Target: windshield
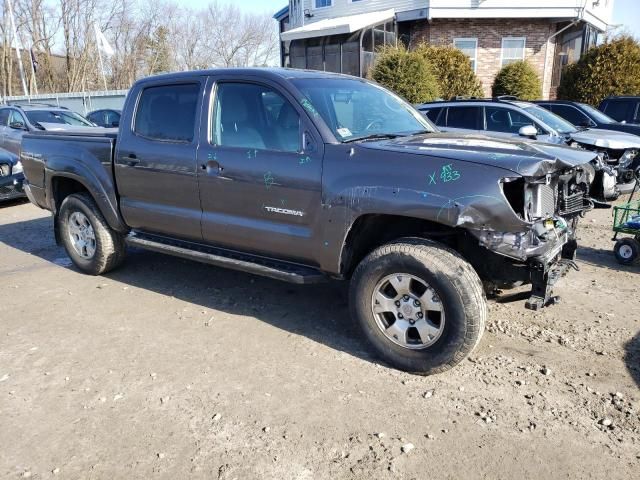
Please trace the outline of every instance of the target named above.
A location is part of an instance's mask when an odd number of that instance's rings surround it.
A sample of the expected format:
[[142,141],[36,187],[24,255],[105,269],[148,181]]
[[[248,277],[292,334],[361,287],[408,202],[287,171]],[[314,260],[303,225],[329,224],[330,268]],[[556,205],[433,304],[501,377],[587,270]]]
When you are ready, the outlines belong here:
[[617,123],[615,120],[602,112],[587,104],[582,103],[578,105],[580,105],[582,109],[586,111],[591,117],[595,118],[598,123],[607,124],[613,123]]
[[351,79],[311,79],[293,80],[294,84],[306,98],[302,101],[302,105],[310,114],[320,116],[340,142],[347,142],[374,136],[401,136],[436,131],[435,127],[422,115],[404,100],[381,87],[363,80]]
[[91,127],[93,124],[75,112],[67,111],[35,110],[31,110],[25,112],[30,122],[34,124],[43,123],[55,123],[72,125],[77,126],[84,126]]
[[523,108],[526,112],[532,115],[557,132],[561,134],[577,133],[575,126],[557,115],[541,107],[535,105],[523,106]]

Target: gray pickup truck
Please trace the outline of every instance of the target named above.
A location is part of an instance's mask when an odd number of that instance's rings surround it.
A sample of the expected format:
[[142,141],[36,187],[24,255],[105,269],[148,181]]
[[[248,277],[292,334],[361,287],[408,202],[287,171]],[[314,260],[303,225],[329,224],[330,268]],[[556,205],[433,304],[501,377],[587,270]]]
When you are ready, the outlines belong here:
[[559,146],[441,132],[404,100],[375,84],[359,78],[318,72],[278,69],[223,69],[163,75],[140,80],[131,88],[123,110],[118,133],[46,132],[25,135],[21,152],[27,194],[33,203],[53,212],[56,237],[79,270],[96,276],[121,265],[128,245],[298,283],[313,283],[333,279],[349,279],[351,312],[375,352],[395,367],[423,375],[443,371],[462,361],[480,341],[487,315],[486,292],[528,284],[533,287],[526,305],[535,309],[553,302],[551,286],[573,263],[577,246],[576,231],[579,218],[593,206],[589,191],[594,172],[589,163],[596,154]]

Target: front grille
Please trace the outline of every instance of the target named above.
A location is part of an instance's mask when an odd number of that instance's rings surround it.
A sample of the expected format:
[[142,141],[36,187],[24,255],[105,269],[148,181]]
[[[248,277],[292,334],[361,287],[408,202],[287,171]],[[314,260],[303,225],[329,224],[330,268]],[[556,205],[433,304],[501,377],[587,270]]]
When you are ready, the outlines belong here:
[[2,177],[9,176],[11,172],[11,166],[8,164],[3,164],[5,163],[1,164],[0,165],[0,177]]
[[559,198],[559,214],[563,216],[568,215],[579,213],[584,210],[585,204],[584,193],[580,191],[572,194],[564,194],[564,192],[560,191]]

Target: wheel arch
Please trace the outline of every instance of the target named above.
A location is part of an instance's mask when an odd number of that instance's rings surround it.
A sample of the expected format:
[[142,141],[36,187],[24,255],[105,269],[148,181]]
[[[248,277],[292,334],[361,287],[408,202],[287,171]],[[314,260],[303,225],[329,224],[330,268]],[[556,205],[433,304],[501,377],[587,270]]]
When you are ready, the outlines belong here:
[[53,171],[48,177],[47,186],[47,194],[51,211],[52,211],[56,217],[65,198],[72,194],[83,192],[87,194],[93,199],[101,213],[111,228],[121,233],[126,233],[128,229],[122,221],[115,203],[109,196],[104,188],[94,179],[90,175],[86,176],[70,172],[57,172]]
[[465,236],[463,230],[432,221],[409,216],[386,214],[374,214],[368,213],[359,216],[355,219],[348,230],[342,245],[340,256],[340,269],[342,277],[349,278],[360,261],[373,250],[386,243],[406,237],[417,237],[439,241],[456,250],[461,238]]

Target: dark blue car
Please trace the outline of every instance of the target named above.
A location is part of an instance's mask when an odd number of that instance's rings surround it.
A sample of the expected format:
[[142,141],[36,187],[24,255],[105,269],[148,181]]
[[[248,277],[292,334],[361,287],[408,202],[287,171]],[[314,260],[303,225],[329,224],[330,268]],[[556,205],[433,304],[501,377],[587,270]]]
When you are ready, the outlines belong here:
[[542,107],[549,110],[573,124],[580,127],[594,128],[624,132],[636,135],[640,135],[640,124],[624,123],[618,121],[599,110],[587,104],[578,102],[559,100],[554,101],[542,101],[534,102]]

